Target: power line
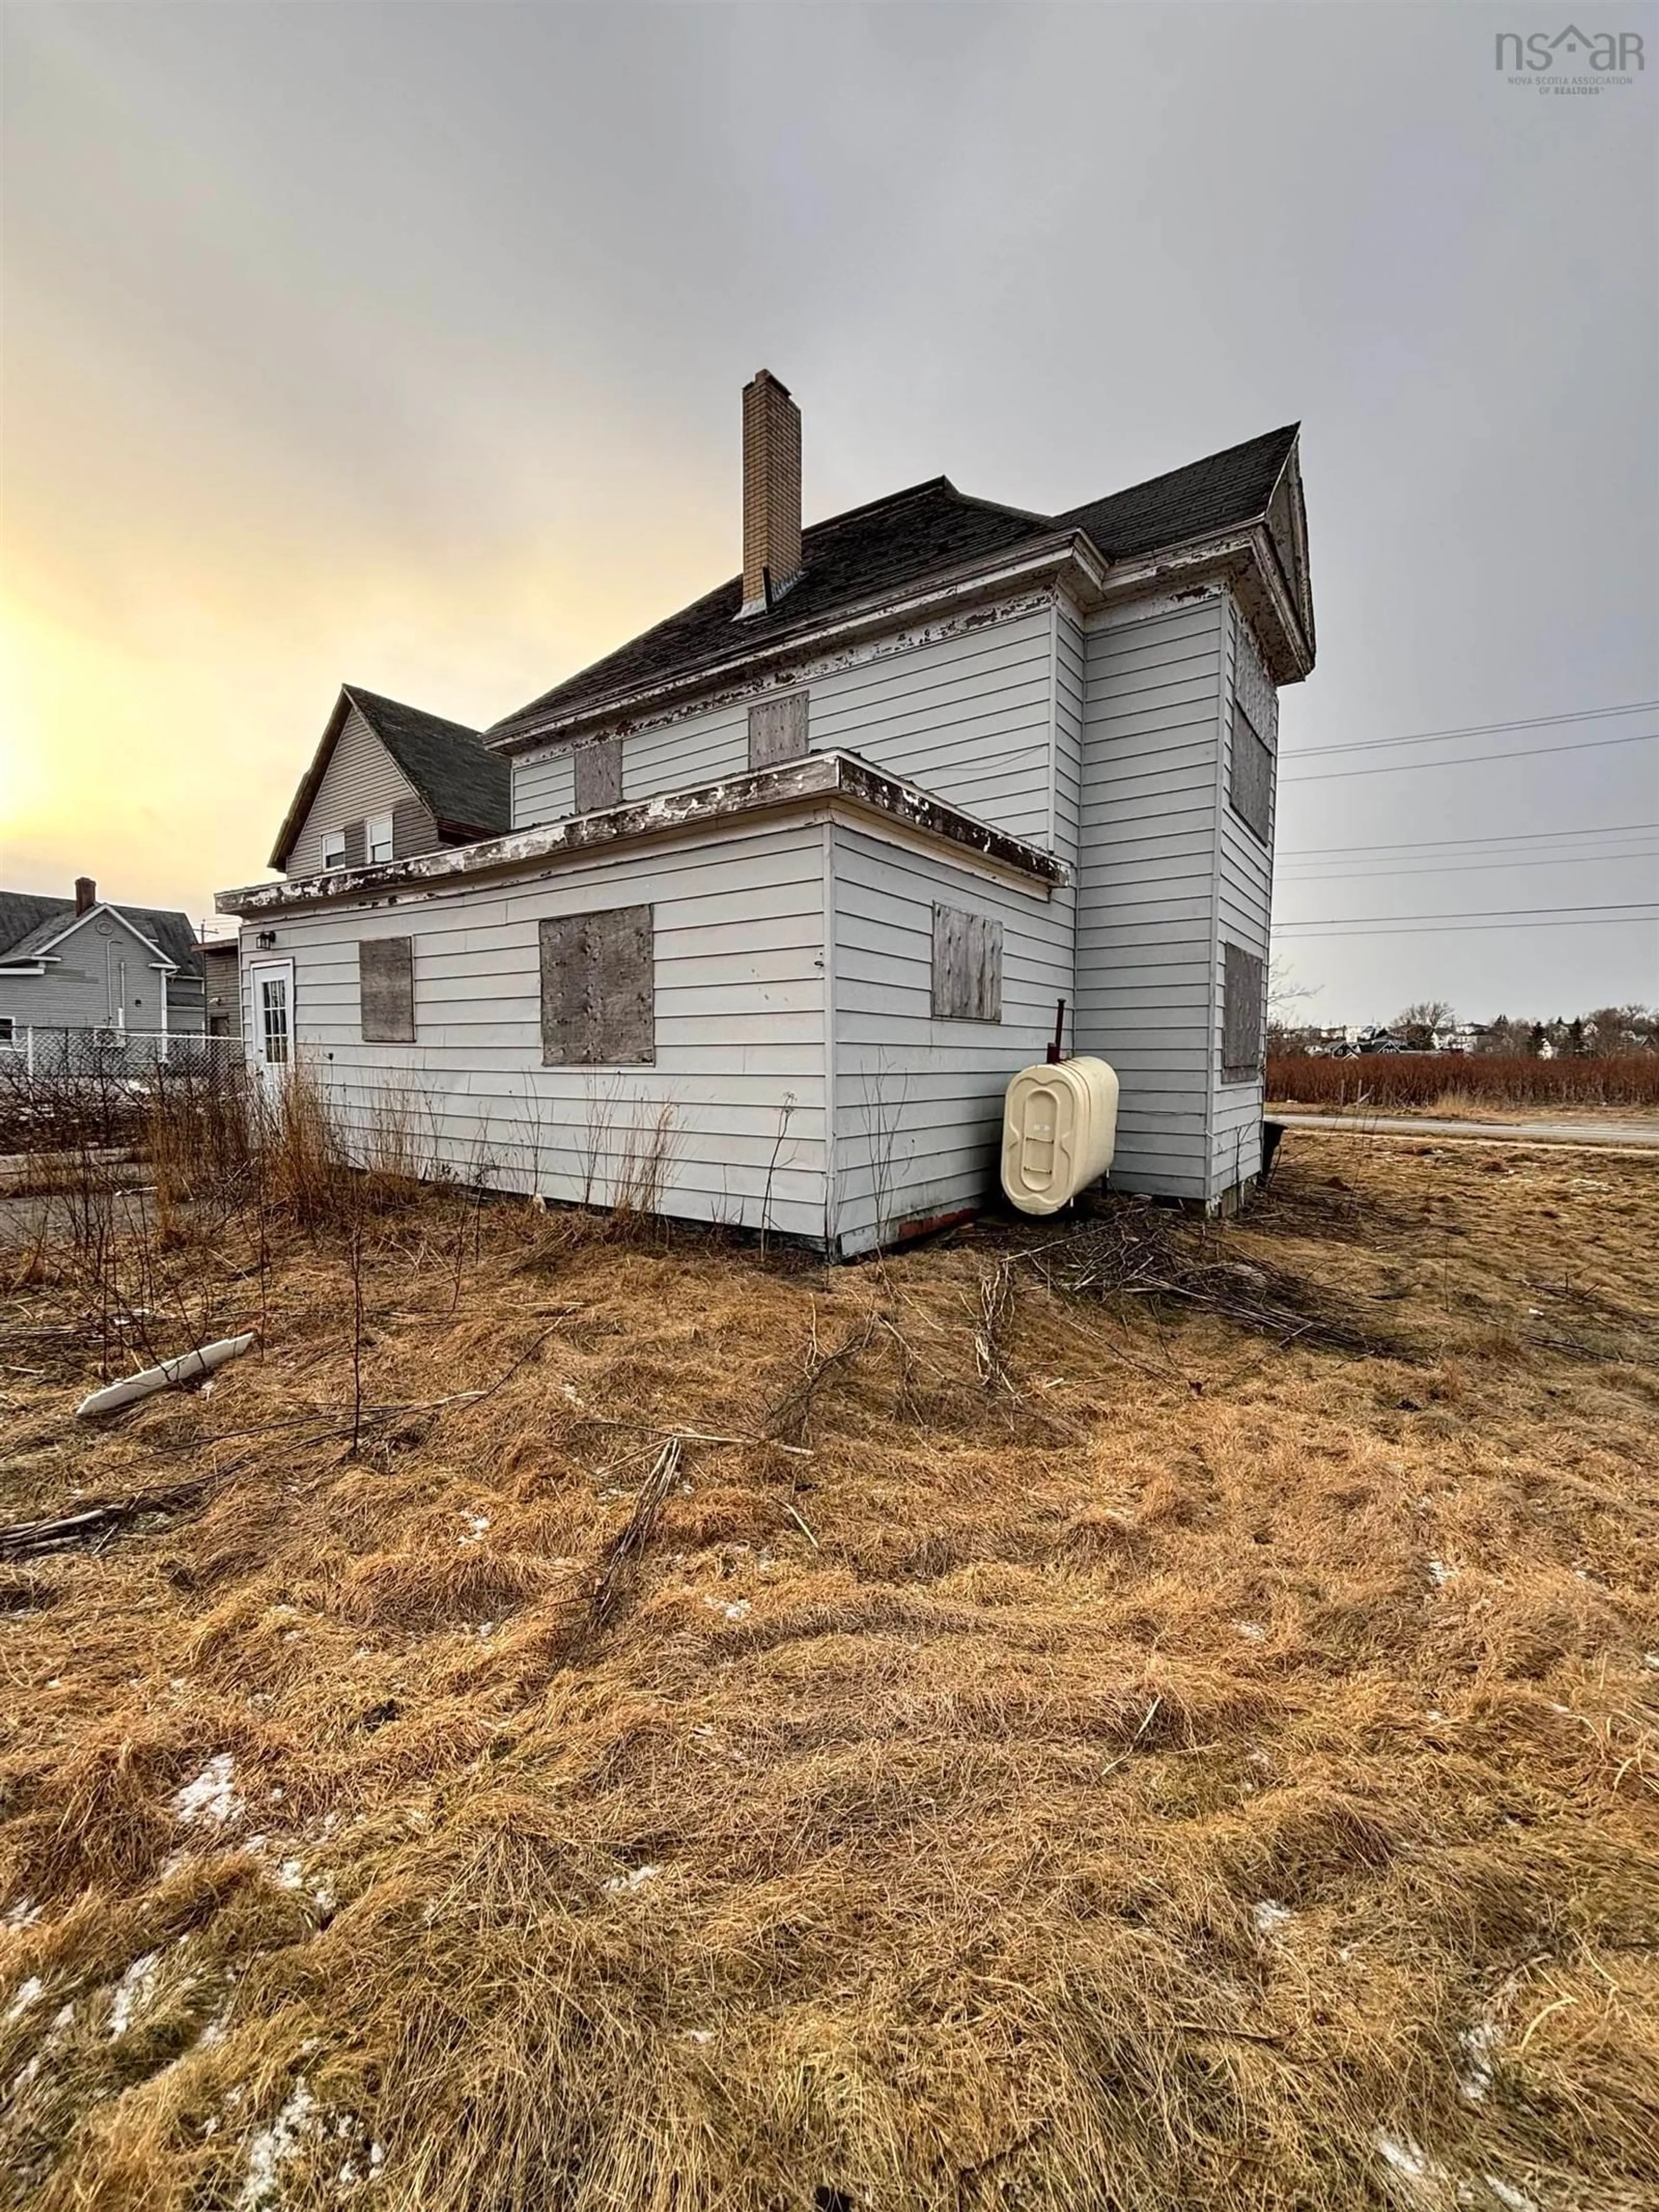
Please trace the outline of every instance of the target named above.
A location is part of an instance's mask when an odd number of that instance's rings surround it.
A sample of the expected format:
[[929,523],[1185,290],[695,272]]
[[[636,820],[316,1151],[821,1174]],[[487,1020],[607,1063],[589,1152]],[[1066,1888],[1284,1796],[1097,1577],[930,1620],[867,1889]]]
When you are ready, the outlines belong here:
[[1340,771],[1316,771],[1309,775],[1280,777],[1281,784],[1297,784],[1322,780],[1343,780],[1362,775],[1418,771],[1457,765],[1485,765],[1506,760],[1543,757],[1547,754],[1566,752],[1578,753],[1589,750],[1656,741],[1658,732],[1586,741],[1580,743],[1472,756],[1442,761],[1401,763],[1372,769]]
[[1626,910],[1646,903],[1634,900],[1593,905],[1480,910],[1399,916],[1354,916],[1302,918],[1275,924],[1277,933],[1317,929],[1344,929],[1375,927],[1463,925],[1509,922],[1514,926],[1534,926],[1560,917],[1616,914],[1624,921],[1634,922],[1659,918],[1659,905],[1634,914]]
[[1362,869],[1282,875],[1277,880],[1287,885],[1327,881],[1369,881],[1423,874],[1441,875],[1550,866],[1603,866],[1632,860],[1659,859],[1659,848],[1640,848],[1613,853],[1562,855],[1529,854],[1503,860],[1447,860],[1424,868],[1366,866]]
[[[1575,927],[1615,927],[1626,922],[1659,919],[1659,908],[1653,916],[1620,916],[1610,920],[1593,917],[1502,922],[1433,921],[1381,926],[1367,929],[1365,935],[1413,933],[1451,933],[1462,931],[1517,931],[1539,927],[1559,929]],[[1359,933],[1356,931],[1323,929],[1314,924],[1301,929],[1295,924],[1275,924],[1273,936],[1323,934],[1333,939]]]
[[1490,836],[1431,840],[1413,838],[1391,844],[1297,849],[1279,853],[1280,859],[1325,858],[1342,854],[1410,853],[1447,847],[1484,847],[1488,845],[1567,840],[1595,836],[1639,835],[1659,830],[1659,820],[1628,824],[1601,825],[1580,830],[1530,833],[1495,833]]
[[1301,759],[1318,754],[1343,753],[1385,746],[1431,744],[1462,737],[1562,725],[1645,712],[1659,707],[1659,700],[1650,700],[1609,707],[1409,735],[1297,749],[1280,755],[1285,760]]

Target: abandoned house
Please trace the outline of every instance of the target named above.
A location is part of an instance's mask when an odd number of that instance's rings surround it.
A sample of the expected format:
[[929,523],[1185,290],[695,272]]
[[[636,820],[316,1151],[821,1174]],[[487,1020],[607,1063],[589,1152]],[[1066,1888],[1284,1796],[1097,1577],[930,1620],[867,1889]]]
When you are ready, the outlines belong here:
[[71,898],[0,890],[0,1048],[21,1048],[27,1032],[92,1031],[107,1037],[198,1035],[204,1030],[203,972],[195,932],[184,913],[100,902],[94,880],[81,877]]
[[[1054,516],[969,497],[939,477],[802,529],[799,415],[786,388],[763,371],[743,392],[743,574],[482,733],[510,787],[510,829],[479,842],[398,848],[395,805],[334,762],[375,731],[416,783],[361,693],[347,691],[278,842],[287,880],[222,894],[220,909],[241,918],[245,1034],[266,1081],[307,1063],[360,1146],[391,1115],[435,1166],[497,1187],[603,1203],[632,1192],[672,1214],[799,1234],[848,1255],[975,1209],[994,1191],[1003,1096],[1014,1073],[1042,1055],[1065,1000],[1067,1049],[1109,1060],[1122,1085],[1111,1186],[1222,1207],[1259,1172],[1278,690],[1312,668],[1315,635],[1295,425]],[[382,835],[353,835],[373,803]]]

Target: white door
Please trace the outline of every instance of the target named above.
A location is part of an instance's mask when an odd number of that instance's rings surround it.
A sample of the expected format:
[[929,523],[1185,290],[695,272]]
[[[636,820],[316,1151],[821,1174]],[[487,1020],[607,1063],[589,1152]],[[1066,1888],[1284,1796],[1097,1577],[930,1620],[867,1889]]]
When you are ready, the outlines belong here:
[[259,961],[250,967],[250,992],[252,1022],[252,1049],[255,1067],[269,1097],[276,1096],[294,1061],[294,963],[290,959]]

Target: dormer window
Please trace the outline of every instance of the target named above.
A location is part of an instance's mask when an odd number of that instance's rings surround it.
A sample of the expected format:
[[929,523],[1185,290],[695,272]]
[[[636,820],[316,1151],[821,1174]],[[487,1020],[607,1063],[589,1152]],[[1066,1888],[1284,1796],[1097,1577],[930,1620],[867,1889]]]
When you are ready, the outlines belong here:
[[321,864],[324,871],[343,868],[346,866],[346,834],[343,829],[323,831],[321,843]]
[[393,818],[390,813],[368,818],[365,825],[367,860],[370,865],[391,861],[393,857]]

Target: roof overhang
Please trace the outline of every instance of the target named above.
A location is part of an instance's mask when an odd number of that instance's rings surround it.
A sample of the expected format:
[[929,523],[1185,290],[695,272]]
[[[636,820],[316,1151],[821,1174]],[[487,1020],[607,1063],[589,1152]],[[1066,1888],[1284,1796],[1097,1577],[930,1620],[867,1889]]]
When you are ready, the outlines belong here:
[[481,842],[368,867],[337,871],[296,881],[250,886],[217,893],[216,910],[248,919],[384,896],[464,887],[471,882],[548,867],[567,860],[592,858],[689,832],[743,827],[768,816],[823,808],[867,819],[961,854],[1042,895],[1071,880],[1068,869],[1055,856],[951,808],[915,785],[884,775],[853,754],[825,752],[721,781],[524,830]]
[[941,572],[914,587],[875,595],[818,623],[810,622],[760,645],[738,641],[730,656],[605,697],[567,715],[555,714],[483,737],[491,750],[509,755],[560,741],[577,741],[597,732],[626,726],[677,702],[734,684],[754,685],[782,667],[890,629],[939,618],[957,611],[1048,585],[1060,585],[1085,610],[1102,603],[1109,567],[1085,532],[1066,530],[1024,544],[991,557]]
[[1108,605],[1217,583],[1231,587],[1255,630],[1274,684],[1281,685],[1304,681],[1314,665],[1314,643],[1304,624],[1292,585],[1285,573],[1264,520],[1220,535],[1112,563],[1103,599]]

